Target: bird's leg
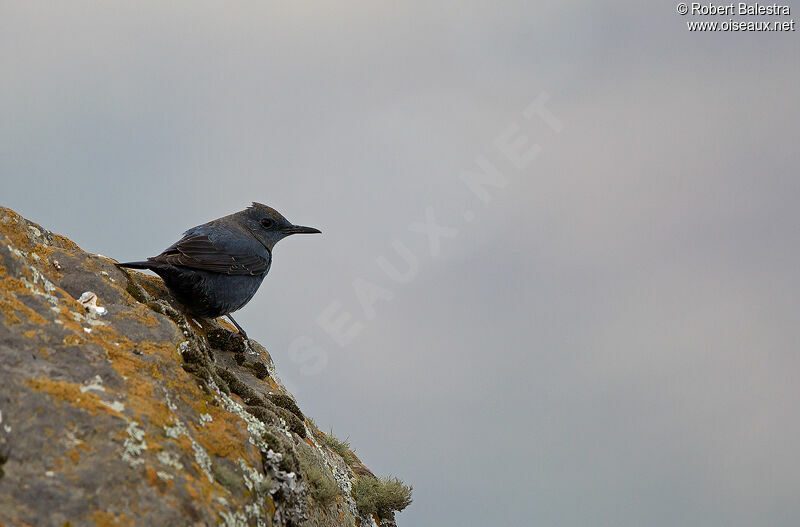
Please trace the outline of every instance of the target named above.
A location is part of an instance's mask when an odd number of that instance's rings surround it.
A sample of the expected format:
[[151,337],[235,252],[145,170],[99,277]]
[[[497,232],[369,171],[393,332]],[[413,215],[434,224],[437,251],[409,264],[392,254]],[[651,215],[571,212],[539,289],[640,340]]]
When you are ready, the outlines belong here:
[[246,333],[242,327],[236,322],[230,314],[226,314],[227,317],[232,323],[236,328],[241,336],[246,340],[250,340],[249,339]]

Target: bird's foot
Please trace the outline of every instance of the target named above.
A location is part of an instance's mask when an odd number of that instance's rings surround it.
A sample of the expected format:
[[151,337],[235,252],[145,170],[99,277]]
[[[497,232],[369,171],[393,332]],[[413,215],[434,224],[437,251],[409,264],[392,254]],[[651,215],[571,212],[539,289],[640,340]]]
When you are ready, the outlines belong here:
[[236,328],[241,336],[245,341],[249,341],[249,338],[244,330],[233,318],[229,313],[227,317],[230,321]]

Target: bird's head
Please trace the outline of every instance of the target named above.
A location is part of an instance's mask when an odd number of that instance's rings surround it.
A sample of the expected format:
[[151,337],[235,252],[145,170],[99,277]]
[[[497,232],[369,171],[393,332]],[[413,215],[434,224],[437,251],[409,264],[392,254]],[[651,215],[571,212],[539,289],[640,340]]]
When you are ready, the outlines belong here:
[[244,210],[241,214],[240,219],[248,229],[265,247],[271,251],[275,244],[285,237],[294,234],[305,234],[320,233],[321,231],[315,228],[295,225],[290,222],[274,209],[265,205],[259,203],[253,202],[251,206]]

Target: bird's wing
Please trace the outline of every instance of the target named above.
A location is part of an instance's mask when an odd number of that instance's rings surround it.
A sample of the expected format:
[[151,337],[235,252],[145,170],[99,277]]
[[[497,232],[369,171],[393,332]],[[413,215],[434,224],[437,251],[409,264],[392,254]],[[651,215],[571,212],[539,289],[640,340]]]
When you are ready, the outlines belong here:
[[262,275],[269,269],[270,259],[246,251],[241,248],[223,247],[215,243],[206,235],[195,234],[186,236],[168,248],[158,256],[148,259],[152,261],[230,275]]

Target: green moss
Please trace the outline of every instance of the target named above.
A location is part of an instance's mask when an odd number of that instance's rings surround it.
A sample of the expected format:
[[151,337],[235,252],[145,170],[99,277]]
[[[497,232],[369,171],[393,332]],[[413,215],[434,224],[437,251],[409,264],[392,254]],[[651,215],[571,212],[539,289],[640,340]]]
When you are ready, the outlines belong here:
[[275,426],[279,424],[279,420],[277,415],[273,412],[265,407],[260,405],[252,405],[245,407],[246,411],[264,423],[271,426]]
[[145,303],[151,310],[164,315],[171,319],[182,330],[190,329],[186,320],[183,314],[171,306],[166,300],[160,299],[156,299]]
[[257,378],[262,380],[269,376],[269,372],[267,367],[262,361],[256,361],[251,364],[247,365],[253,372]]
[[242,353],[245,351],[246,343],[245,339],[238,333],[234,333],[221,326],[215,327],[206,327],[206,335],[210,346],[217,349],[237,353]]
[[241,397],[247,406],[247,411],[267,424],[280,425],[277,416],[283,419],[290,430],[302,438],[306,437],[304,422],[290,411],[273,403],[271,399],[265,399],[228,369],[217,367],[216,372],[229,388],[231,392]]
[[306,432],[302,422],[293,414],[282,408],[269,404],[265,405],[248,405],[245,409],[252,415],[267,425],[276,426],[281,426],[280,419],[283,419],[290,431],[303,438],[306,437]]
[[224,393],[229,394],[230,390],[228,385],[218,373],[214,364],[213,357],[210,353],[210,350],[196,338],[191,338],[186,346],[181,346],[181,352],[184,363],[182,365],[184,370],[194,375],[198,380],[201,387],[206,393],[211,393],[207,383],[212,380]]
[[186,362],[181,365],[183,370],[191,374],[198,376],[202,376],[207,374],[207,370],[197,363],[192,363]]
[[247,405],[267,406],[265,400],[261,397],[251,388],[245,383],[238,379],[234,373],[227,369],[219,367],[217,367],[216,372],[225,382],[229,387],[231,392],[241,397]]
[[320,432],[319,438],[321,442],[331,450],[339,455],[349,465],[351,465],[357,461],[351,450],[351,446],[348,440],[341,440],[334,436],[332,430],[327,434]]
[[126,287],[126,291],[138,301],[146,304],[152,300],[152,298],[145,290],[131,275],[125,268],[119,268],[126,277],[127,281]]
[[299,418],[301,421],[305,421],[305,417],[291,396],[282,394],[269,394],[267,397],[272,403],[289,411]]
[[380,479],[365,477],[360,479],[353,485],[352,495],[355,500],[359,512],[366,515],[377,514],[380,519],[392,519],[395,511],[401,511],[412,502],[412,487],[404,485],[398,478],[388,477]]
[[182,359],[187,363],[204,363],[206,357],[198,347],[193,346],[189,345],[182,349]]
[[277,412],[279,416],[283,418],[290,430],[302,438],[306,438],[306,430],[303,422],[292,413],[286,409],[275,406],[273,406],[273,410]]

